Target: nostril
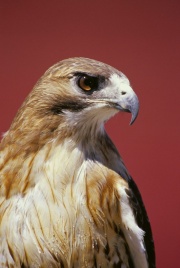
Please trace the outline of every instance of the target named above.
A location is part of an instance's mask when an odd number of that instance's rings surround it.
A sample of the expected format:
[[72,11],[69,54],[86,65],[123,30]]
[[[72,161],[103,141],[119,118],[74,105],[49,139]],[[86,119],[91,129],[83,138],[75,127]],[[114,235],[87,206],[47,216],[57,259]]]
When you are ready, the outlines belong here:
[[125,95],[126,93],[127,92],[123,91],[122,90],[121,95]]

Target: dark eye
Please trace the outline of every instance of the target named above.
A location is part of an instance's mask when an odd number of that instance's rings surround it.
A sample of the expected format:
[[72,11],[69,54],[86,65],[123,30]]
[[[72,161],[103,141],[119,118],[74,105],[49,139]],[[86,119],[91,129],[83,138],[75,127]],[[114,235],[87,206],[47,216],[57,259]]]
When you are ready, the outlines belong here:
[[86,75],[82,75],[84,76],[79,77],[78,82],[78,86],[85,91],[87,91],[96,90],[98,87],[98,77],[93,77]]

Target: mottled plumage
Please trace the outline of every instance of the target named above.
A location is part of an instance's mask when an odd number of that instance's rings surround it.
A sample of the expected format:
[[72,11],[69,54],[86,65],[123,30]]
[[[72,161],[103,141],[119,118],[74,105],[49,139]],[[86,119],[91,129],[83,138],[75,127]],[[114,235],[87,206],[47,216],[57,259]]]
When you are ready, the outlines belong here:
[[28,267],[32,268],[41,267],[53,267],[70,268],[90,267],[151,268],[155,267],[154,247],[152,239],[151,229],[141,197],[136,185],[128,173],[121,158],[112,142],[107,135],[104,129],[104,122],[120,111],[132,112],[131,124],[136,118],[138,113],[138,99],[130,86],[129,82],[125,75],[110,66],[94,60],[83,58],[72,58],[60,62],[50,68],[37,83],[19,110],[9,130],[4,136],[0,145],[0,267]]

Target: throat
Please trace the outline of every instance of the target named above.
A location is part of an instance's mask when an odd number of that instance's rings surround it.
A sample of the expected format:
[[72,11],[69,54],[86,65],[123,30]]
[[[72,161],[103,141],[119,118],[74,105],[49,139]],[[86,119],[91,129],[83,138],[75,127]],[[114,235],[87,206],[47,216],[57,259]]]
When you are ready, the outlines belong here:
[[86,142],[87,144],[94,143],[101,135],[102,139],[106,135],[104,127],[104,123],[110,118],[117,113],[117,110],[108,108],[106,107],[102,107],[99,103],[99,107],[98,104],[94,107],[90,106],[86,108],[81,110],[80,112],[78,111],[65,110],[64,113],[64,120],[66,124],[65,125],[69,130],[70,135],[73,135],[76,141],[76,143],[81,143],[85,144]]

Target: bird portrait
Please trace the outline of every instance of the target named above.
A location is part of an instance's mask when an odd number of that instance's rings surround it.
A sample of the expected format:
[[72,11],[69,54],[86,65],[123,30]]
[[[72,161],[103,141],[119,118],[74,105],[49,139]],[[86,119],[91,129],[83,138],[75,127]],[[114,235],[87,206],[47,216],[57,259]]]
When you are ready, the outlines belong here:
[[0,267],[4,268],[91,268],[95,267],[102,268],[155,268],[154,246],[150,224],[140,193],[134,181],[128,172],[124,163],[115,146],[107,134],[104,126],[105,122],[119,112],[127,112],[132,114],[130,125],[134,122],[137,117],[139,109],[138,97],[133,90],[128,79],[123,73],[108,65],[98,61],[86,58],[78,57],[63,60],[48,69],[36,84],[18,111],[9,129],[3,136],[0,146]]

